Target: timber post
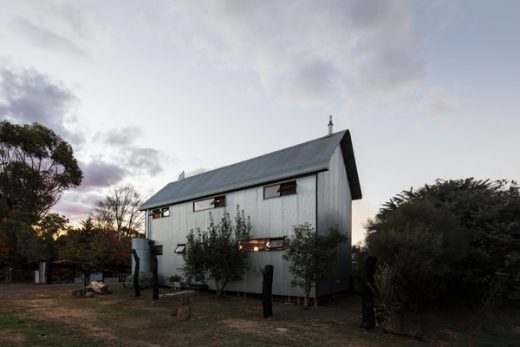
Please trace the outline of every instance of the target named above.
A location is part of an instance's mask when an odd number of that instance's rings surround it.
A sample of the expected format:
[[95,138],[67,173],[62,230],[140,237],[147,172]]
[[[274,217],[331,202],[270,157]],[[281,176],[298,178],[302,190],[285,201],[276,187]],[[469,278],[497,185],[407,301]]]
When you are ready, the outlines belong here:
[[158,283],[158,263],[157,256],[154,244],[154,241],[150,240],[149,241],[149,245],[151,257],[152,265],[152,299],[154,300],[158,300],[159,296]]
[[133,280],[134,296],[136,297],[140,296],[139,278],[140,264],[140,260],[135,249],[132,249],[132,253],[134,258],[135,264],[134,269]]
[[273,315],[272,308],[272,291],[273,277],[274,267],[271,265],[266,265],[263,274],[263,288],[262,292],[263,298],[263,315],[265,319]]
[[373,329],[376,327],[375,316],[375,310],[374,299],[376,288],[375,289],[374,275],[376,270],[377,258],[374,256],[368,256],[366,260],[364,278],[362,292],[362,321],[360,327],[366,329]]

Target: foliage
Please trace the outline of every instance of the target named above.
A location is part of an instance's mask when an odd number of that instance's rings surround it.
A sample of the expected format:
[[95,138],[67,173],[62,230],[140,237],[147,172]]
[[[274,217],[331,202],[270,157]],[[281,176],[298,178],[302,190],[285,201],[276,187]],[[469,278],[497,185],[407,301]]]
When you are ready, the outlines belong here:
[[138,209],[143,202],[139,194],[134,187],[130,185],[113,187],[112,191],[102,200],[97,202],[94,214],[94,219],[100,227],[106,230],[112,230],[116,232],[117,237],[135,237],[142,233],[142,229],[144,220],[144,214]]
[[90,217],[82,222],[80,228],[72,228],[59,238],[60,245],[59,254],[60,259],[69,261],[89,263],[97,268],[102,269],[108,265],[112,266],[129,267],[131,256],[131,239],[127,237],[118,238],[114,231],[101,229],[95,226]]
[[41,218],[36,226],[36,232],[39,238],[41,245],[42,250],[41,255],[42,259],[48,261],[52,261],[57,255],[57,244],[56,240],[60,232],[65,230],[68,223],[68,219],[64,216],[54,213],[50,213]]
[[379,226],[379,231],[368,235],[366,241],[370,254],[376,255],[380,263],[389,265],[397,274],[396,282],[400,302],[409,309],[418,310],[424,302],[437,298],[443,293],[445,284],[442,280],[450,273],[452,264],[461,259],[466,253],[466,243],[457,219],[450,211],[443,207],[437,207],[428,198],[412,203],[401,204],[400,213],[390,216],[384,225]]
[[167,279],[171,282],[180,282],[182,279],[180,275],[179,275],[176,274],[171,276]]
[[397,292],[400,288],[398,284],[396,283],[398,274],[388,264],[378,265],[377,271],[374,276],[375,288],[377,290],[380,312],[383,317],[378,317],[379,321],[381,319],[386,320],[391,316],[396,314],[400,310],[399,299],[399,293]]
[[0,266],[9,266],[19,269],[31,263],[42,260],[48,260],[55,255],[55,230],[50,227],[55,222],[59,224],[55,214],[47,215],[48,210],[55,204],[64,190],[80,185],[82,178],[82,173],[73,154],[71,146],[51,130],[37,123],[30,125],[18,125],[3,121],[0,125]]
[[187,237],[187,251],[184,255],[185,264],[181,269],[188,281],[203,279],[213,280],[216,286],[218,295],[222,295],[227,284],[231,281],[239,279],[247,266],[247,253],[239,251],[237,244],[238,240],[244,240],[249,239],[249,234],[251,230],[251,225],[249,221],[249,217],[246,219],[244,211],[240,211],[237,205],[237,209],[234,226],[228,213],[224,213],[223,217],[219,223],[215,224],[211,212],[208,230],[204,232],[197,230],[196,234],[191,230]]
[[294,226],[294,235],[290,238],[286,240],[286,252],[283,257],[291,262],[289,269],[294,278],[291,283],[292,286],[299,286],[305,291],[305,305],[307,305],[308,299],[310,292],[318,280],[325,279],[334,271],[335,267],[337,248],[340,244],[347,241],[346,235],[341,234],[336,228],[331,228],[327,236],[318,235],[317,231],[308,223]]
[[439,180],[433,185],[427,185],[417,190],[404,191],[387,202],[372,221],[368,222],[367,250],[382,262],[391,266],[398,275],[401,292],[400,300],[408,305],[415,306],[437,297],[454,298],[468,297],[479,302],[488,298],[520,299],[520,277],[517,270],[520,266],[520,194],[517,182],[480,180],[470,178],[458,180]]
[[30,125],[18,125],[3,121],[0,125],[0,199],[5,201],[9,211],[21,211],[32,214],[37,217],[44,215],[56,202],[63,191],[69,188],[78,186],[82,179],[82,173],[74,156],[71,146],[58,135],[51,130],[37,123]]
[[[138,280],[140,289],[146,289],[151,288],[153,279],[153,275],[152,272],[139,272],[139,276]],[[133,287],[133,275],[131,275],[126,278],[125,285],[125,287],[132,289]]]

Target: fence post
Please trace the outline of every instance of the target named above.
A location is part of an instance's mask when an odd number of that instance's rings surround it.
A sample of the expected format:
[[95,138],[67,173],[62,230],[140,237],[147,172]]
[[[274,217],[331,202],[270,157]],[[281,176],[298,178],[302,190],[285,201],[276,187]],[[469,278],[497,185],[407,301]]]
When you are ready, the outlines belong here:
[[135,264],[133,278],[134,296],[136,297],[140,296],[139,278],[140,264],[140,260],[135,249],[132,249],[132,253],[134,258]]
[[262,292],[263,296],[263,313],[265,319],[273,315],[272,308],[272,289],[273,277],[274,267],[271,265],[266,265],[263,274],[263,288]]
[[152,263],[152,272],[153,276],[152,281],[152,299],[154,300],[158,300],[159,296],[158,283],[158,264],[157,255],[155,249],[154,241],[153,240],[149,240],[149,245]]
[[374,275],[376,270],[377,258],[374,256],[367,256],[366,262],[363,285],[362,292],[362,322],[360,327],[366,329],[372,329],[376,327],[375,321],[375,317],[374,292],[375,288]]

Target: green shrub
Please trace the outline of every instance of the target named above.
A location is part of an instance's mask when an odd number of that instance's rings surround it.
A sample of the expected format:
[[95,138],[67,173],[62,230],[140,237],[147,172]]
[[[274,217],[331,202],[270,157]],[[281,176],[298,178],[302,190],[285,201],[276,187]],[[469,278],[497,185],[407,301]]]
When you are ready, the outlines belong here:
[[432,185],[426,185],[417,190],[404,191],[385,203],[373,221],[368,222],[367,252],[379,258],[379,263],[388,264],[396,273],[395,284],[398,288],[399,300],[409,308],[421,306],[425,302],[440,297],[444,299],[468,299],[474,303],[490,305],[508,300],[520,299],[520,191],[516,182],[504,180],[494,181],[469,179],[439,181]]

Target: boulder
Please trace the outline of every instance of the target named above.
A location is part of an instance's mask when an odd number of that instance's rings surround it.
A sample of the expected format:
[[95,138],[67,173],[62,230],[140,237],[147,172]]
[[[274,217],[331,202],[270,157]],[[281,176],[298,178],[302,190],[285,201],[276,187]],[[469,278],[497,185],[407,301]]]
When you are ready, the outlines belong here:
[[108,285],[104,284],[103,282],[93,281],[92,280],[89,287],[97,294],[110,294],[110,291]]

